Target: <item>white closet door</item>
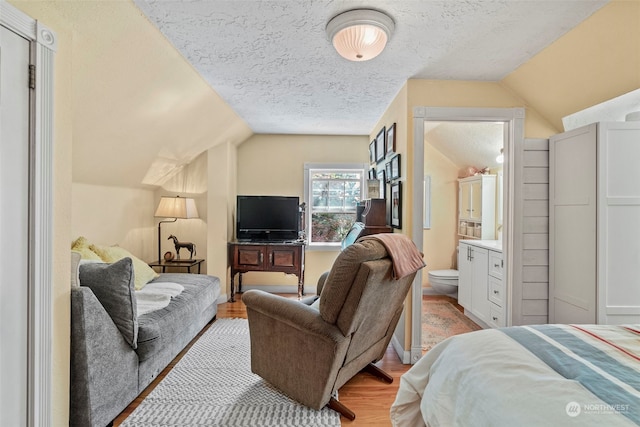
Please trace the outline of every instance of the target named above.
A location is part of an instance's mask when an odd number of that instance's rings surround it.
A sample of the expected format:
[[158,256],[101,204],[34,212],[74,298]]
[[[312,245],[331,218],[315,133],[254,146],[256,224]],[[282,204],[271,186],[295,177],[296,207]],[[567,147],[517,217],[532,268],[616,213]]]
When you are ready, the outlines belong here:
[[640,158],[640,122],[610,122],[598,124],[598,171],[599,175],[598,202],[598,323],[608,324],[640,323],[640,238],[640,172],[637,163]]
[[29,165],[29,45],[28,41],[0,25],[0,425],[13,426],[27,426],[27,396],[28,288]]
[[550,220],[549,248],[550,252],[549,289],[549,323],[596,323],[596,249],[596,124],[553,136],[550,140],[549,196]]

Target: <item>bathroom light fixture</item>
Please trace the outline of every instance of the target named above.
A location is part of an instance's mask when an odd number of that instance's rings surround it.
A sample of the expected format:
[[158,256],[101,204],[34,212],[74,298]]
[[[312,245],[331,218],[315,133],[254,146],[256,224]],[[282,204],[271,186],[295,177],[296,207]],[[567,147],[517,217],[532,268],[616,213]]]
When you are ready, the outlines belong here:
[[501,147],[500,152],[500,154],[496,157],[496,161],[499,165],[500,164],[504,163],[504,157],[503,150]]
[[326,27],[326,31],[336,50],[343,57],[351,61],[364,61],[369,60],[379,55],[385,47],[395,27],[394,22],[389,16],[379,11],[371,9],[353,9],[337,15],[330,20]]
[[174,222],[178,219],[184,219],[199,218],[195,202],[193,198],[186,198],[178,196],[174,197],[166,197],[162,196],[154,216],[164,218],[173,218],[173,220],[163,220],[158,223],[158,262],[162,262],[161,253],[161,223]]

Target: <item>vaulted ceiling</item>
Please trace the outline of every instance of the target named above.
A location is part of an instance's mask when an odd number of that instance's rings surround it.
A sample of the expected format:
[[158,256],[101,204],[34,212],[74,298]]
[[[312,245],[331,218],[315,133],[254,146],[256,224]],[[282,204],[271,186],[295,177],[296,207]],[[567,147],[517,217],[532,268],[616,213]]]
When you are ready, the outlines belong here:
[[[136,4],[225,101],[244,119],[254,133],[343,134],[365,135],[371,133],[373,127],[408,78],[428,79],[498,81],[606,4],[604,0],[506,0],[498,1],[476,0],[407,0],[317,0],[311,1],[265,0],[134,0]],[[370,61],[353,63],[337,55],[325,31],[326,23],[337,14],[354,8],[371,8],[386,12],[395,22],[395,30],[384,52]]]
[[[159,185],[205,150],[222,143],[240,144],[253,133],[368,135],[403,85],[410,78],[499,81],[603,6],[608,0],[451,0],[433,1],[411,0],[299,0],[88,0],[33,2],[69,27],[70,39],[63,39],[59,59],[70,55],[73,111],[73,181],[90,184],[131,187]],[[337,55],[325,32],[326,21],[340,12],[357,7],[378,8],[393,17],[396,28],[384,53],[369,62],[351,63]]]

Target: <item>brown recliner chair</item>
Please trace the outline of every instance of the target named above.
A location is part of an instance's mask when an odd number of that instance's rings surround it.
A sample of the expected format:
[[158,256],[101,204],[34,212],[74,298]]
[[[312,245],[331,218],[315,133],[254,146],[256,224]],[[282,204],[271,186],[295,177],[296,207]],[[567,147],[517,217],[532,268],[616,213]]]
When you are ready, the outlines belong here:
[[308,305],[298,301],[256,290],[244,292],[242,299],[247,308],[251,342],[251,362],[252,370],[290,397],[309,407],[319,410],[327,405],[349,419],[355,419],[355,414],[335,399],[334,393],[363,368],[390,383],[393,378],[372,364],[383,358],[403,309],[404,301],[417,271],[424,266],[421,256],[412,241],[402,234],[386,234],[364,237],[340,253],[328,275],[321,278],[318,289],[319,304]]

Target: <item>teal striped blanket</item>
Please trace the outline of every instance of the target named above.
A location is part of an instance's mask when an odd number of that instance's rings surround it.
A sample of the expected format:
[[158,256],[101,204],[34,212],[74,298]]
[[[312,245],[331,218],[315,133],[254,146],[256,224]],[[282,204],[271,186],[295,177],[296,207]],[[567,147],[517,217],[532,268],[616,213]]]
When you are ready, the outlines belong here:
[[390,412],[393,426],[471,426],[475,427],[524,426],[640,426],[640,325],[615,326],[607,325],[533,325],[484,330],[452,337],[435,346],[402,377],[400,387]]

